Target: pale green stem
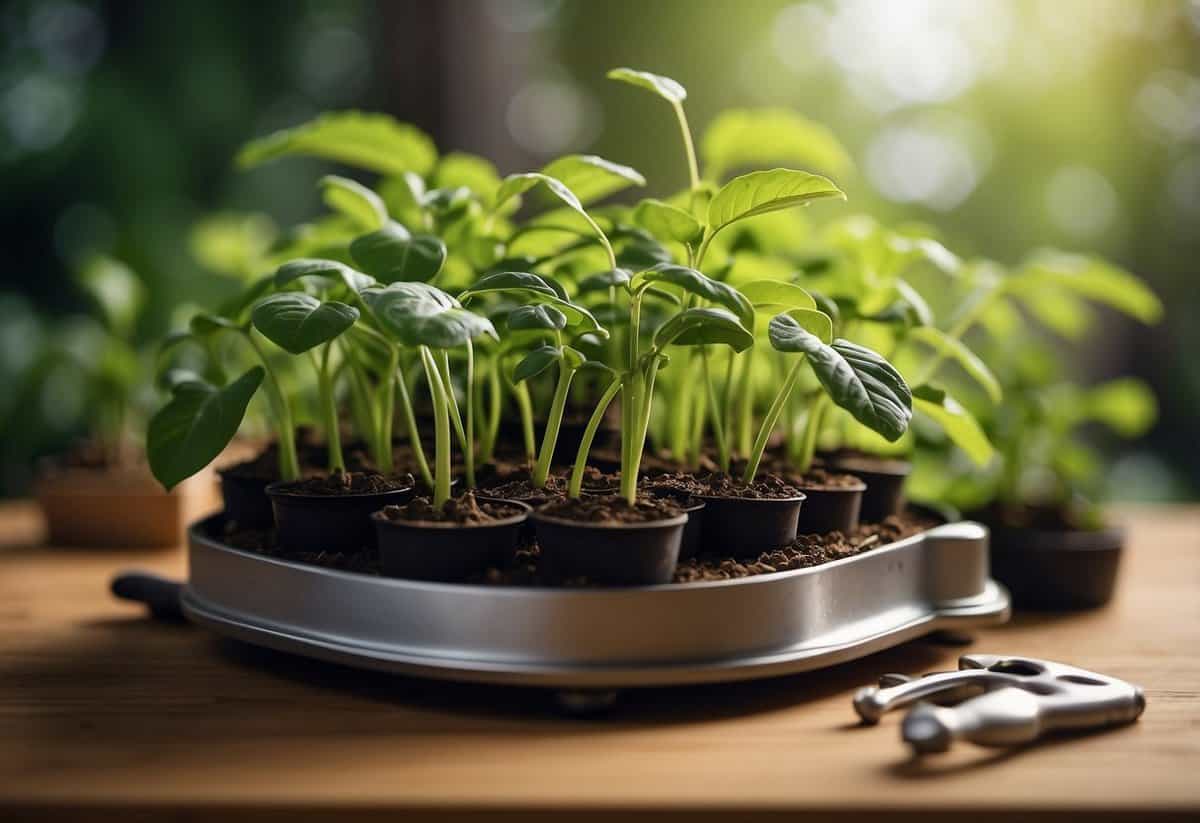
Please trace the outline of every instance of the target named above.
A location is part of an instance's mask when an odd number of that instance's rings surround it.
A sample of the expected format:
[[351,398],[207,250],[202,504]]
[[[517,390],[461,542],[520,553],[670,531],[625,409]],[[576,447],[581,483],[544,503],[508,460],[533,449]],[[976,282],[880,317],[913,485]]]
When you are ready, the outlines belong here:
[[748,455],[751,449],[753,430],[753,356],[754,350],[752,346],[742,354],[743,368],[738,380],[737,394],[738,402],[737,424],[738,428],[737,435],[738,452],[742,455]]
[[381,448],[378,456],[379,470],[385,475],[394,473],[394,460],[392,446],[397,376],[399,369],[399,349],[395,346],[390,346],[388,363],[378,390],[380,411],[378,440]]
[[451,454],[449,412],[449,400],[436,361],[427,347],[421,346],[420,352],[430,390],[435,422],[435,454],[434,493],[433,504],[436,509],[440,509],[450,497],[451,479]]
[[780,415],[797,380],[804,361],[802,357],[791,369],[762,422],[754,444],[750,453],[746,469],[743,476],[743,481],[748,484],[752,483],[757,474],[766,445],[768,439]]
[[707,347],[700,347],[704,379],[708,395],[708,405],[711,410],[712,425],[718,452],[718,460],[721,472],[728,472],[730,457],[721,411],[722,407],[718,400],[716,389],[710,374]]
[[256,339],[253,330],[246,330],[245,335],[258,356],[266,373],[265,385],[268,393],[268,397],[276,418],[281,480],[292,481],[300,478],[300,468],[295,442],[295,426],[290,406],[282,390],[276,373],[266,353]]
[[[401,372],[396,381],[396,388],[400,398],[401,411],[415,461],[422,481],[426,487],[433,488],[434,480],[422,444],[414,410],[406,381]],[[387,453],[391,454],[390,434],[386,447]]]
[[691,469],[698,469],[702,455],[704,434],[709,412],[708,393],[700,393],[695,402],[695,411],[689,436],[689,445],[686,463]]
[[796,470],[802,474],[807,472],[811,468],[821,427],[826,413],[831,407],[831,402],[828,396],[822,393],[814,402],[805,426],[805,430],[800,453],[795,465]]
[[356,430],[367,440],[368,449],[378,464],[378,457],[381,451],[381,445],[378,440],[378,425],[375,415],[375,406],[370,400],[366,377],[360,364],[358,363],[351,345],[343,341],[343,363],[349,374],[350,395]]
[[672,102],[680,128],[687,158],[690,183],[690,189],[695,190],[700,187],[700,177],[696,154],[692,137],[682,102]]
[[678,389],[674,404],[670,411],[671,425],[669,448],[673,457],[681,461],[685,461],[693,402],[692,359],[695,351],[689,347],[683,357],[683,362],[677,376],[682,382]]
[[581,495],[583,475],[586,467],[587,459],[597,431],[612,400],[621,389],[622,382],[619,378],[615,378],[602,395],[585,428],[573,467],[569,483],[568,494],[570,498],[577,498]]
[[527,462],[532,466],[536,459],[536,441],[533,422],[532,405],[528,389],[525,383],[519,383],[512,386],[513,395],[517,404],[522,426],[523,440]]
[[341,445],[340,430],[333,381],[330,374],[330,354],[332,342],[323,345],[320,361],[313,355],[313,364],[316,370],[318,385],[318,395],[323,414],[328,454],[328,468],[331,473],[345,470],[345,463]]
[[575,372],[564,359],[559,361],[559,375],[552,401],[539,455],[532,474],[532,485],[536,488],[544,488],[549,474],[570,385]]

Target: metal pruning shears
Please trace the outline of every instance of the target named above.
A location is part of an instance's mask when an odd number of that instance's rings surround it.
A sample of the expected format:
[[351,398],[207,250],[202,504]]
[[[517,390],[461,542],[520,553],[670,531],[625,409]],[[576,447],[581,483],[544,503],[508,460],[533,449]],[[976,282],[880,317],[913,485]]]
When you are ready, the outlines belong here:
[[902,738],[918,753],[945,752],[956,738],[988,746],[1007,746],[1028,743],[1050,731],[1090,729],[1133,723],[1144,711],[1146,701],[1141,688],[1111,677],[1056,662],[1023,657],[973,654],[959,658],[959,671],[936,673],[917,678],[888,674],[881,678],[879,687],[860,688],[853,700],[854,708],[865,723],[875,725],[885,712],[917,703],[902,721]]

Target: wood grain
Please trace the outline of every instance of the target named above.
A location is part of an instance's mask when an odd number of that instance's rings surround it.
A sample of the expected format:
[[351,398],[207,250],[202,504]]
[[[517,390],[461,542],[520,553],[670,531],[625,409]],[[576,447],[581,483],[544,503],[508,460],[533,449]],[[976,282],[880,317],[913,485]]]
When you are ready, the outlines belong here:
[[36,547],[40,526],[33,506],[9,503],[0,511],[0,820],[47,815],[127,819],[134,810],[189,816],[327,817],[338,820],[434,809],[469,817],[488,809],[526,816],[570,811],[580,820],[633,811],[673,810],[691,821],[726,812],[741,820],[752,814],[803,813],[819,819],[835,811],[875,820],[884,811],[922,816],[968,813],[973,820],[1018,811],[1050,817],[1075,812],[1093,819],[1158,815],[1183,818],[1200,812],[1200,507],[1140,508],[1118,512],[1133,534],[1117,598],[1109,608],[1083,615],[1024,615],[1008,626],[981,632],[970,649],[1060,659],[1144,685],[1149,708],[1136,726],[1041,744],[1015,753],[960,746],[949,754],[914,762],[900,744],[895,716],[873,729],[855,725],[850,693],[885,673],[952,668],[962,650],[920,641],[832,669],[757,683],[628,692],[612,716],[586,721],[558,717],[543,691],[441,684],[321,664],[220,640],[192,627],[157,624],[106,593],[113,572],[134,566],[182,577],[186,562],[181,550],[147,554],[66,551]]

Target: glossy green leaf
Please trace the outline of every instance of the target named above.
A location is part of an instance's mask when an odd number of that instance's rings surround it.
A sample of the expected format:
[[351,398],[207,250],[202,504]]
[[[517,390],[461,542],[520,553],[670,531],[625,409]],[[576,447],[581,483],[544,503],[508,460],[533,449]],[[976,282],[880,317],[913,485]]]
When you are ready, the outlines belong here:
[[972,462],[981,467],[989,464],[994,453],[994,448],[973,416],[943,390],[927,385],[921,385],[912,390],[914,410],[930,418],[944,432],[948,439],[964,452]]
[[557,363],[562,358],[562,351],[556,346],[545,344],[533,349],[518,363],[513,372],[513,382],[518,383],[536,376]]
[[551,279],[524,272],[496,272],[482,278],[467,290],[460,294],[460,299],[466,303],[483,294],[505,295],[514,297],[528,304],[551,305],[565,315],[569,325],[575,334],[594,332],[606,335],[594,315],[587,309],[567,300],[561,286]]
[[687,309],[674,315],[656,331],[654,339],[655,346],[661,348],[670,345],[680,345],[687,346],[717,344],[729,346],[739,353],[754,344],[753,335],[734,314],[724,309],[703,307]]
[[524,305],[513,310],[507,316],[507,327],[511,330],[517,331],[524,330],[545,330],[550,331],[566,329],[567,319],[564,313],[551,305]]
[[712,279],[697,270],[684,266],[673,264],[661,264],[637,274],[631,284],[634,289],[640,288],[643,284],[654,283],[668,284],[681,288],[706,300],[717,303],[732,311],[746,329],[753,329],[755,313],[752,304],[741,292],[729,285]]
[[644,186],[646,182],[644,177],[633,168],[612,162],[594,155],[575,154],[558,158],[542,168],[542,173],[561,182],[585,205],[604,198],[632,186]]
[[242,148],[237,157],[238,164],[246,169],[281,157],[299,155],[320,157],[381,174],[397,175],[410,171],[426,177],[437,161],[437,151],[431,138],[415,126],[398,122],[386,115],[349,111],[324,114],[311,121],[252,141]]
[[657,199],[649,198],[640,202],[633,213],[633,220],[659,238],[686,244],[691,244],[698,241],[703,230],[702,226],[689,212]]
[[753,172],[732,179],[719,190],[709,204],[707,222],[713,232],[719,231],[735,221],[779,210],[807,204],[816,199],[832,197],[846,198],[844,193],[826,177],[785,168]]
[[361,231],[374,231],[382,228],[388,221],[387,209],[381,197],[369,188],[351,179],[334,175],[328,175],[320,179],[318,184],[324,203],[331,209],[349,218]]
[[287,292],[269,297],[257,305],[251,315],[254,327],[268,339],[285,350],[293,354],[301,354],[317,346],[336,338],[357,321],[359,316],[358,309],[336,301],[323,302],[308,294],[301,292]]
[[850,156],[830,130],[821,124],[807,119],[788,109],[767,108],[763,109],[737,109],[724,111],[713,120],[702,137],[700,147],[706,176],[717,181],[734,168],[781,163],[816,169],[838,176],[847,172],[854,166]]
[[582,294],[599,291],[606,291],[612,287],[622,287],[632,279],[632,274],[624,269],[618,268],[616,269],[597,272],[586,277],[577,283],[577,293]]
[[[831,344],[833,340],[833,321],[825,312],[816,309],[794,308],[780,312],[805,331],[819,339],[822,343]],[[781,321],[781,324],[768,323],[768,337],[775,348],[781,351],[787,351],[780,345],[791,345],[781,341],[777,345],[776,338],[771,335],[782,335],[791,331],[791,327]]]
[[777,351],[805,354],[810,365],[818,380],[834,403],[847,411],[861,423],[890,441],[895,441],[904,434],[911,418],[912,400],[911,392],[899,372],[879,354],[865,347],[840,339],[829,345],[807,329],[789,313],[778,314],[770,321],[768,333],[771,344]]
[[428,282],[439,273],[446,260],[447,250],[442,240],[432,235],[414,234],[398,223],[391,222],[381,230],[356,238],[350,245],[350,251],[355,261],[363,270],[383,283],[406,281]]
[[201,470],[220,454],[237,432],[249,402],[266,374],[261,366],[256,366],[222,389],[198,380],[184,381],[175,385],[171,401],[150,419],[147,431],[147,457],[154,477],[168,490]]
[[359,292],[378,283],[375,279],[338,261],[321,259],[302,259],[286,262],[277,269],[274,280],[276,286],[282,288],[304,278],[318,278],[320,282],[327,283],[339,281],[352,291]]
[[908,334],[909,339],[914,340],[928,346],[941,355],[956,362],[985,392],[992,403],[997,404],[1001,402],[1003,393],[999,381],[984,361],[980,358],[959,339],[950,337],[938,328],[931,326],[913,328]]
[[674,104],[679,104],[688,97],[684,87],[676,81],[668,77],[648,72],[622,67],[610,70],[607,74],[608,78],[635,86],[652,92]]
[[778,310],[796,308],[816,309],[817,305],[812,295],[802,288],[792,283],[770,280],[757,280],[740,285],[739,290],[755,307]]
[[436,349],[447,349],[464,345],[467,341],[482,336],[498,339],[492,322],[463,308],[457,300],[436,287],[420,282],[395,282],[383,288],[368,289],[362,295],[383,329],[402,344],[408,346],[426,346]]
[[1040,286],[1057,287],[1109,306],[1146,323],[1155,323],[1161,318],[1163,311],[1162,303],[1143,281],[1123,269],[1095,257],[1051,251],[1045,251],[1035,255],[1034,259],[1005,281],[1005,289],[1030,305],[1037,300]]

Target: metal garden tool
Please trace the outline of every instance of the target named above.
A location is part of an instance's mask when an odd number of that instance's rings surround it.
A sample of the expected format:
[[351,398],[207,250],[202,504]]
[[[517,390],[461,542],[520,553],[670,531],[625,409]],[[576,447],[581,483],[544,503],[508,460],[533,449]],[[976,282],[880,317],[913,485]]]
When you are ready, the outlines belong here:
[[864,687],[853,697],[854,708],[865,723],[876,724],[885,712],[915,704],[901,725],[902,737],[916,753],[945,752],[956,738],[988,746],[1007,746],[1029,743],[1047,732],[1090,729],[1134,723],[1146,707],[1142,688],[1108,676],[1056,662],[1013,656],[970,654],[959,658],[959,671],[936,673],[917,678],[889,674],[881,678],[879,687]]

